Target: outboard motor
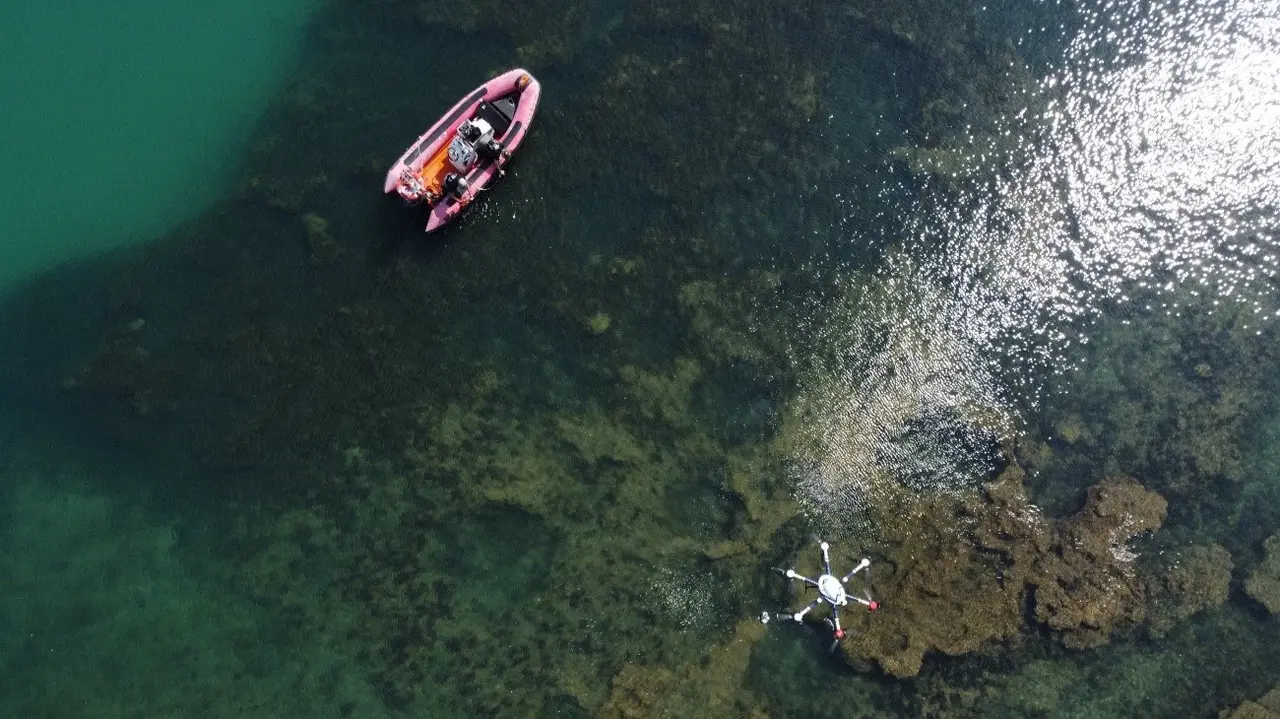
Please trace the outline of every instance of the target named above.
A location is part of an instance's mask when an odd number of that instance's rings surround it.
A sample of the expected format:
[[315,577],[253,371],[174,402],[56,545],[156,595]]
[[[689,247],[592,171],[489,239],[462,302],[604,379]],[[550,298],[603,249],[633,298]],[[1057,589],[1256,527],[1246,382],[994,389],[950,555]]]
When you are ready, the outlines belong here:
[[474,118],[464,123],[460,129],[467,128],[467,139],[473,146],[486,144],[492,140],[495,134],[494,129],[490,123],[482,118]]
[[468,172],[475,163],[478,156],[473,145],[467,141],[461,131],[453,138],[448,149],[448,157],[451,164],[456,171],[460,173]]
[[475,145],[482,135],[484,131],[472,121],[466,121],[459,126],[458,133],[462,137],[469,143]]
[[477,148],[487,148],[493,142],[494,132],[492,126],[485,120],[478,118],[465,121],[459,126],[448,148],[448,155],[450,162],[456,171],[460,173],[466,173],[475,165],[478,156]]

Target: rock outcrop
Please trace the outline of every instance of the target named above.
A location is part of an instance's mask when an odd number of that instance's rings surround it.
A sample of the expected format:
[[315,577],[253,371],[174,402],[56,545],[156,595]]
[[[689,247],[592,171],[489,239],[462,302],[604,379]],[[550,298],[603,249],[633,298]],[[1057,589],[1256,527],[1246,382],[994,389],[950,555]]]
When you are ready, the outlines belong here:
[[1280,532],[1269,537],[1265,544],[1266,556],[1263,562],[1255,569],[1246,582],[1245,587],[1247,594],[1265,606],[1271,614],[1280,613]]
[[1128,543],[1139,534],[1157,529],[1165,518],[1166,502],[1128,477],[1109,478],[1090,489],[1083,510],[1058,522],[1042,516],[1026,496],[1021,468],[1012,465],[979,492],[929,498],[903,496],[880,518],[887,571],[877,575],[876,590],[887,599],[877,613],[847,612],[847,625],[853,630],[842,646],[848,662],[858,665],[874,662],[890,675],[904,677],[917,674],[927,652],[955,655],[970,652],[989,642],[1014,639],[1027,629],[1026,607],[1032,606],[1034,620],[1055,630],[1068,647],[1090,647],[1104,643],[1112,630],[1141,622],[1146,616],[1145,590]]

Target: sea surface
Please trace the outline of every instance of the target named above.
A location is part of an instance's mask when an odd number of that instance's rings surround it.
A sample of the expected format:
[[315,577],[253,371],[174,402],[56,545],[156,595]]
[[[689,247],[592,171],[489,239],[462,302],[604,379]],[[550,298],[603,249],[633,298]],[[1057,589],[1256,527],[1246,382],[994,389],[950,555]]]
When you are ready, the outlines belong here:
[[[1215,717],[1242,705],[1279,715],[1280,572],[1280,5],[1264,0],[1022,2],[759,0],[501,4],[390,0],[296,0],[267,4],[57,3],[0,9],[0,122],[9,166],[0,208],[0,717],[298,716]],[[452,228],[426,237],[421,212],[379,192],[387,165],[461,95],[507,68],[526,67],[544,86],[537,118],[505,177]],[[782,572],[843,574],[865,556],[872,567],[848,581],[849,594],[878,604],[840,609],[849,637],[834,642],[828,606],[790,622],[817,595]]]
[[4,45],[0,92],[5,99],[0,118],[6,172],[0,186],[0,284],[6,287],[67,261],[94,255],[118,246],[150,241],[223,196],[236,176],[246,145],[262,112],[294,66],[305,23],[318,4],[313,0],[288,0],[266,4],[236,0],[211,9],[203,3],[96,2],[67,0],[51,3],[7,3],[0,11],[0,37]]

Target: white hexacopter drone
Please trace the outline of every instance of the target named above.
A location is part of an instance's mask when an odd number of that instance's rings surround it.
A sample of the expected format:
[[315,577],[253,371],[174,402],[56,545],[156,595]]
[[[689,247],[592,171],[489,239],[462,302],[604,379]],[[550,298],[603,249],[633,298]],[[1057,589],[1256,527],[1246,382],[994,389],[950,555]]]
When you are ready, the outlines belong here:
[[[827,622],[832,628],[837,642],[848,636],[840,623],[839,608],[855,602],[864,606],[870,611],[878,610],[879,604],[871,598],[869,587],[864,590],[862,596],[853,595],[846,590],[845,585],[859,572],[867,570],[868,574],[871,563],[869,559],[863,558],[852,570],[842,577],[838,577],[832,572],[829,554],[830,545],[822,540],[819,544],[822,552],[825,572],[816,580],[799,574],[793,569],[774,568],[789,579],[799,579],[807,585],[818,589],[819,596],[806,607],[795,613],[782,612],[772,615],[779,619],[802,622],[805,615],[824,602],[831,606],[832,616]],[[761,617],[761,622],[768,623],[772,617],[765,611]]]

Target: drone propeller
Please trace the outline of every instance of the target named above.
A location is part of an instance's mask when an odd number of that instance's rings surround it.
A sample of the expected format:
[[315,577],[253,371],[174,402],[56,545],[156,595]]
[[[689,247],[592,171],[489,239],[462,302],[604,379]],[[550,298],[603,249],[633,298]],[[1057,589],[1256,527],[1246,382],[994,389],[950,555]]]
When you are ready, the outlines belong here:
[[869,611],[874,611],[879,608],[879,604],[874,599],[871,592],[871,568],[869,564],[865,570],[864,585],[862,594],[865,601],[861,602],[867,607]]

